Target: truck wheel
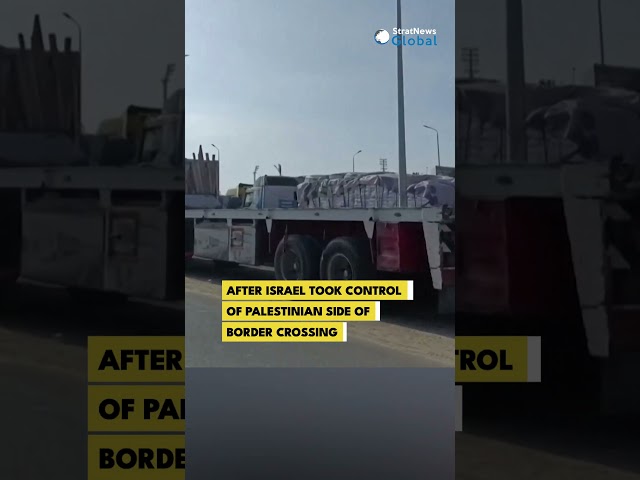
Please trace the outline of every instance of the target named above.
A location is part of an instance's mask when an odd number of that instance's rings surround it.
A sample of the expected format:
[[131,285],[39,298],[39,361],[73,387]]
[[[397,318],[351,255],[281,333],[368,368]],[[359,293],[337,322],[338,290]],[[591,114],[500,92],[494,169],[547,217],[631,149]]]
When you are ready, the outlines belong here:
[[321,254],[322,250],[319,242],[312,237],[301,235],[287,235],[280,242],[275,253],[274,264],[275,275],[277,280],[315,280],[319,278],[319,267]]
[[349,237],[338,237],[331,241],[324,250],[321,259],[320,268],[322,279],[329,280],[368,280],[375,279],[376,275],[376,271],[372,262],[368,239],[356,239]]

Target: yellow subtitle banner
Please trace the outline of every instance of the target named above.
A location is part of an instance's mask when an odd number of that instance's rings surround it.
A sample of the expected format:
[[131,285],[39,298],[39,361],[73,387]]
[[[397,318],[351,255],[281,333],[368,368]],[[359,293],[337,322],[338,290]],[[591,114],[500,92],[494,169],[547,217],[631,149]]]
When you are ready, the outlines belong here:
[[347,342],[347,322],[317,322],[222,322],[222,342],[279,342],[283,343],[298,342],[322,342]]
[[413,281],[379,281],[375,280],[365,281],[270,281],[222,280],[223,300],[345,300],[352,301],[413,300]]
[[184,435],[89,435],[88,442],[88,480],[183,480],[185,477],[186,459]]
[[301,320],[310,321],[318,320],[325,321],[380,321],[380,302],[376,301],[364,302],[309,302],[305,301],[289,302],[248,302],[222,301],[222,321],[258,321],[262,320],[273,321]]
[[88,338],[88,383],[110,382],[114,383],[135,382],[185,382],[185,376],[184,337],[164,336],[102,336]]
[[509,336],[494,336],[490,337],[480,336],[455,337],[455,353],[456,383],[476,383],[480,382],[497,383],[512,383],[529,382],[536,383],[541,381],[541,337]]
[[185,432],[185,385],[142,386],[132,385],[95,385],[88,388],[88,431],[93,432]]

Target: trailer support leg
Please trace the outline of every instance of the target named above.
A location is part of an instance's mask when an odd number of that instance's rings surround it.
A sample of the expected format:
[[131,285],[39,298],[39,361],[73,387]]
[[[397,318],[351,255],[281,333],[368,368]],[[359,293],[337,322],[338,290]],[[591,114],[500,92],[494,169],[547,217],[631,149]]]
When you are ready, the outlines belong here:
[[563,200],[565,217],[571,249],[575,278],[589,352],[594,356],[604,358],[609,357],[609,333],[608,318],[606,306],[606,279],[603,274],[606,270],[602,202],[598,199],[583,199],[566,195]]

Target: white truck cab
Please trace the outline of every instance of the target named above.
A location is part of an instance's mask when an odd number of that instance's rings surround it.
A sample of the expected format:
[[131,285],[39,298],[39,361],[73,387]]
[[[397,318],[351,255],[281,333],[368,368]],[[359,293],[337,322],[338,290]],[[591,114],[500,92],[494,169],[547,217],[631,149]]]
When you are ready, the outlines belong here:
[[298,204],[297,199],[297,189],[298,181],[297,177],[277,176],[267,176],[265,175],[257,179],[255,185],[248,190],[244,202],[244,207],[254,209],[289,208],[297,208]]

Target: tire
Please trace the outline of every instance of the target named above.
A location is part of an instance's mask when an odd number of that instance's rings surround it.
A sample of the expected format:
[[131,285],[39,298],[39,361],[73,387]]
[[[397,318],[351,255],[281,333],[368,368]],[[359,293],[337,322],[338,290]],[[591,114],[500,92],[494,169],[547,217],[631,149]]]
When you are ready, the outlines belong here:
[[281,240],[275,252],[274,265],[275,275],[277,280],[316,280],[320,277],[319,272],[322,249],[320,243],[312,237],[304,235],[288,235]]
[[338,237],[331,241],[323,251],[320,264],[321,279],[326,280],[371,280],[376,278],[377,273],[371,259],[371,254],[368,240],[348,237]]

